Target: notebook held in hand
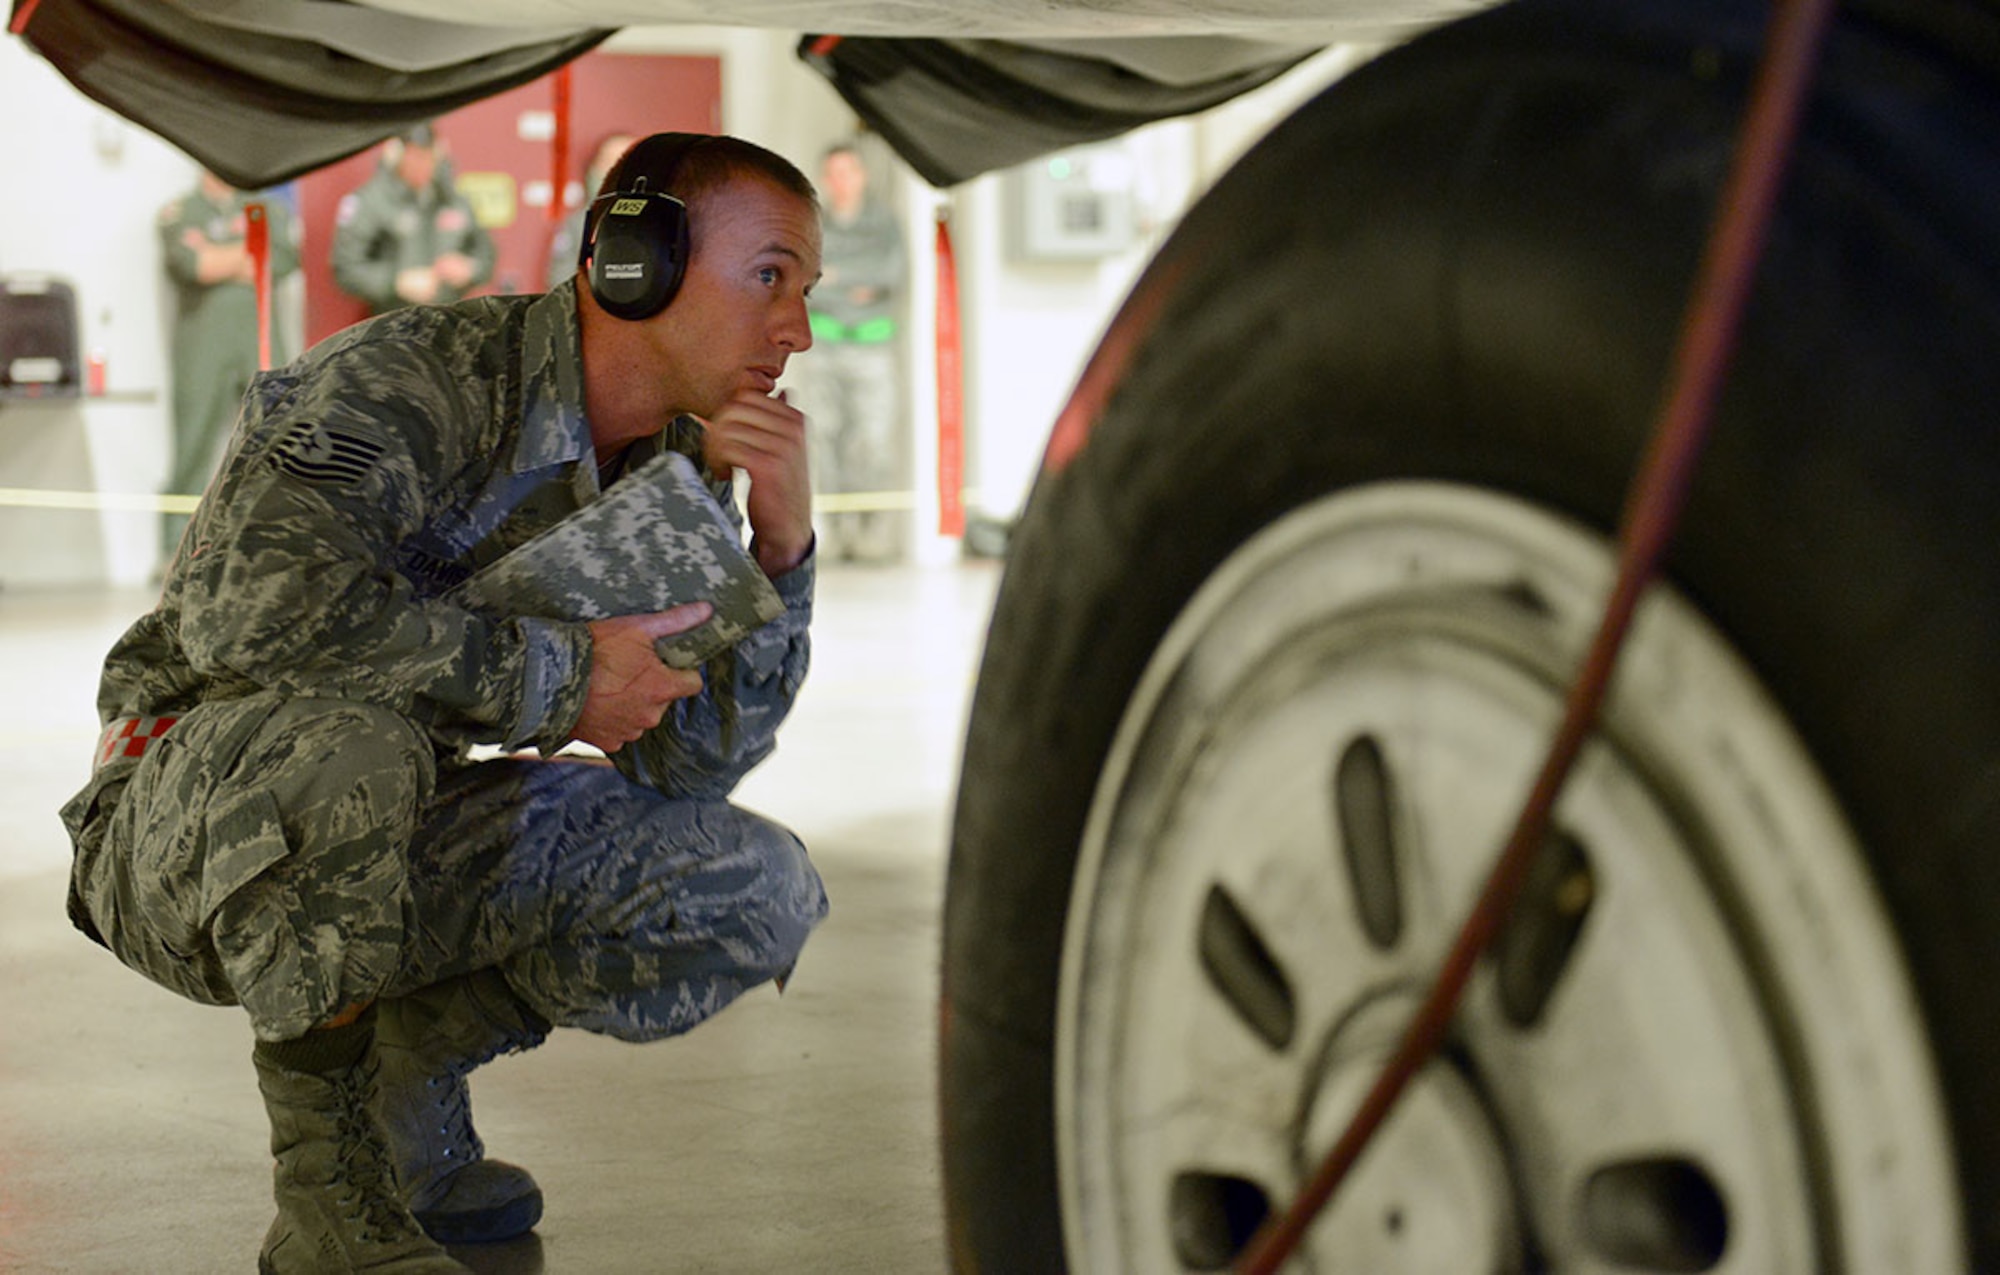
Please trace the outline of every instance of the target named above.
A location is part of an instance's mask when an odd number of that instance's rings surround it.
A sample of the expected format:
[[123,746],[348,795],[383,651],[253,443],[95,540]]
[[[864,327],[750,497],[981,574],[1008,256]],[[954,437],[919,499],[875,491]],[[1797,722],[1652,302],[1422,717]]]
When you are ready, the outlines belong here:
[[456,604],[485,613],[587,621],[619,615],[658,612],[686,602],[709,601],[715,610],[712,618],[690,631],[661,639],[657,645],[662,661],[675,668],[695,668],[783,612],[783,601],[742,544],[740,535],[686,456],[669,450],[616,483],[597,500],[477,572],[448,595]]

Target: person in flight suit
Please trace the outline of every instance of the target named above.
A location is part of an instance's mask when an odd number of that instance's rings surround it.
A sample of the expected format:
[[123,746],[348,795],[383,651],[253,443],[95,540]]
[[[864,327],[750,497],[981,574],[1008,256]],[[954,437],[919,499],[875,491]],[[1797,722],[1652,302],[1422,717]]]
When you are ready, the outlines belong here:
[[[789,359],[812,345],[805,296],[821,269],[816,197],[809,180],[779,156],[736,138],[664,133],[635,148],[607,181],[606,218],[638,190],[684,200],[690,235],[683,279],[651,313],[629,309],[587,275],[545,293],[406,308],[353,326],[252,385],[229,456],[170,565],[160,601],[109,652],[97,701],[104,730],[93,778],[62,810],[76,848],[69,908],[77,926],[138,972],[198,1002],[241,1005],[255,1037],[251,1060],[271,1123],[277,1212],[259,1257],[262,1271],[463,1272],[439,1244],[506,1239],[536,1225],[543,1195],[526,1169],[487,1157],[471,1123],[466,1073],[498,1054],[534,1047],[557,1025],[643,1042],[690,1030],[750,988],[787,975],[828,903],[798,837],[727,800],[738,780],[767,755],[806,673],[815,568],[804,417],[773,390]],[[786,609],[697,671],[667,668],[653,643],[703,621],[707,603],[583,623],[466,611],[446,595],[472,572],[591,503],[617,474],[671,448],[696,459],[718,499],[745,475],[749,549]],[[659,255],[635,264],[592,231],[608,279],[667,278]],[[595,746],[611,763],[548,757],[574,740]]]
[[[162,207],[156,220],[162,257],[177,296],[171,343],[173,381],[171,461],[165,491],[180,495],[200,494],[214,471],[243,395],[259,366],[255,265],[248,248],[245,205],[255,201],[265,209],[271,287],[299,268],[297,222],[287,203],[267,195],[245,194],[204,169],[193,190]],[[184,513],[162,515],[162,552],[170,556],[189,518]],[[269,317],[272,358],[275,363],[289,360],[274,304]]]
[[497,255],[492,238],[477,221],[470,203],[451,186],[440,142],[428,123],[412,129],[386,145],[382,164],[368,182],[340,200],[330,258],[336,282],[343,290],[368,304],[375,315],[408,304],[446,304],[460,299],[492,278]]
[[[898,317],[908,270],[902,234],[893,211],[869,195],[867,171],[857,147],[842,142],[823,154],[820,184],[825,202],[822,219],[826,274],[812,302],[812,322],[819,355],[798,375],[798,402],[814,421],[812,466],[819,493],[878,493],[902,487],[902,361]],[[821,511],[822,546],[830,557],[880,564],[901,556],[900,516],[887,510]]]

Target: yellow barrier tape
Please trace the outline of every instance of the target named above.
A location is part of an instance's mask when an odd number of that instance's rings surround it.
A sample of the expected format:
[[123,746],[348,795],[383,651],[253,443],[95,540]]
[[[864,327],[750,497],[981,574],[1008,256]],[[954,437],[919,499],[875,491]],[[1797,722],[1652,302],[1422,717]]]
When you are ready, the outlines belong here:
[[[917,492],[905,491],[818,493],[813,496],[815,512],[838,513],[914,510],[917,503]],[[963,498],[969,503],[975,502],[978,493],[977,488],[965,488]]]
[[0,507],[50,509],[131,511],[169,513],[192,513],[199,504],[199,496],[4,488],[0,488]]
[[[102,511],[130,511],[187,514],[194,511],[202,498],[191,495],[97,492],[12,488],[0,488],[0,507]],[[816,510],[829,513],[907,511],[916,508],[916,491],[879,491],[875,492],[822,493],[814,497]],[[965,491],[968,500],[977,495],[976,488]]]

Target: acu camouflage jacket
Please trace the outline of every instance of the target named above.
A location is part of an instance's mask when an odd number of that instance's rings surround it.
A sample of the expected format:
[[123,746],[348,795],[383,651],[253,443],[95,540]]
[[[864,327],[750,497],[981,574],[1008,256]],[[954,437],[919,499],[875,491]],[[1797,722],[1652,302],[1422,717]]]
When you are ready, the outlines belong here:
[[[587,690],[589,636],[584,624],[525,617],[492,619],[440,601],[454,584],[598,496],[599,481],[584,411],[574,283],[539,297],[475,298],[450,307],[412,307],[354,326],[252,384],[228,455],[168,569],[160,605],[121,637],[107,658],[98,698],[99,717],[178,715],[203,702],[271,688],[287,695],[345,698],[386,706],[419,722],[448,755],[480,743],[553,752],[568,740]],[[774,583],[787,611],[705,666],[703,694],[677,703],[659,727],[613,756],[627,776],[678,796],[722,796],[769,751],[807,670],[814,567],[812,558]],[[700,425],[684,417],[628,454],[628,469],[670,445],[699,459]],[[742,520],[724,486],[716,488],[733,520]]]

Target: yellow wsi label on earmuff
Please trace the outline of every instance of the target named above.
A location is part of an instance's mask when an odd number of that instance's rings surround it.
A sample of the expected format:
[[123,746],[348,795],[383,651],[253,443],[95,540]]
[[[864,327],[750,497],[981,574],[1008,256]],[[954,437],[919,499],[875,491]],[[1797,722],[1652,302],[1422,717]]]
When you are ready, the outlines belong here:
[[608,211],[608,215],[615,216],[632,216],[640,214],[644,210],[647,201],[643,198],[620,198],[613,202]]

